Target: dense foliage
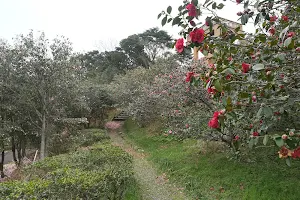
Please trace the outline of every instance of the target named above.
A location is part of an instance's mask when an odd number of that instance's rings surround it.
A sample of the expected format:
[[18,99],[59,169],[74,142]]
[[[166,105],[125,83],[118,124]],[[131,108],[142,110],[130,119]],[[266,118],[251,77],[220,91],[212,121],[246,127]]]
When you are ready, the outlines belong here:
[[[58,156],[49,157],[32,165],[25,169],[24,175],[28,179],[25,181],[11,181],[0,184],[0,195],[6,199],[122,199],[133,180],[132,163],[132,158],[126,153],[119,148],[113,146],[101,139],[102,143],[96,144],[88,148],[84,148],[68,154],[62,154]],[[105,133],[97,132],[98,135],[104,135]],[[91,144],[83,141],[82,145]]]
[[[234,148],[238,150],[247,143],[251,148],[260,142],[266,145],[273,145],[269,142],[270,137],[280,149],[279,158],[285,158],[289,166],[291,158],[299,159],[299,125],[298,121],[299,111],[299,75],[298,71],[299,55],[299,19],[300,5],[298,0],[278,1],[274,0],[266,1],[243,1],[237,0],[236,3],[244,5],[244,10],[237,13],[243,25],[253,20],[256,30],[255,34],[248,34],[241,31],[241,26],[231,27],[221,18],[217,14],[217,10],[222,9],[225,5],[215,0],[208,0],[204,2],[198,2],[198,0],[186,1],[178,8],[178,16],[171,16],[172,9],[171,5],[157,17],[163,17],[162,24],[171,23],[185,28],[181,33],[183,37],[177,41],[175,47],[179,53],[193,47],[195,60],[199,51],[210,58],[206,65],[199,66],[189,73],[191,84],[199,84],[207,90],[215,104],[219,109],[215,111],[208,124],[212,128],[218,130],[221,135],[226,135]],[[200,16],[204,9],[211,14],[201,23]],[[220,31],[220,35],[214,36],[211,32],[216,25]]]

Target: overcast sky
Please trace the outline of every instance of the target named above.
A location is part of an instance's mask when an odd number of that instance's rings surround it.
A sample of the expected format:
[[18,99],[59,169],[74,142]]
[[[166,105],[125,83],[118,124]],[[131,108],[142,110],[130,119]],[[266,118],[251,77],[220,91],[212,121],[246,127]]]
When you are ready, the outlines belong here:
[[[9,40],[20,33],[27,34],[31,28],[35,31],[44,31],[49,39],[59,35],[63,35],[69,38],[73,44],[75,51],[87,51],[104,46],[104,48],[110,48],[121,40],[132,34],[139,33],[153,27],[157,27],[161,28],[160,22],[157,18],[158,13],[171,5],[175,11],[182,2],[182,0],[90,0],[0,0],[0,37]],[[237,22],[238,16],[235,14],[242,9],[233,3],[226,2],[225,8],[220,14],[220,16]],[[171,27],[171,24],[163,29],[169,32],[175,38],[180,29]],[[224,3],[223,0],[219,1]]]

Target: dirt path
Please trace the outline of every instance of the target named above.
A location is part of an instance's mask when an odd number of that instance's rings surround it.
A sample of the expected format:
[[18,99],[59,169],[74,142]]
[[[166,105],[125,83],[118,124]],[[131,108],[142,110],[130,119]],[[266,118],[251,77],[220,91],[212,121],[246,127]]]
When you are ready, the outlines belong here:
[[122,133],[115,133],[111,132],[110,135],[113,145],[120,146],[124,150],[133,156],[133,163],[134,167],[135,177],[139,183],[140,187],[141,187],[143,200],[189,200],[182,192],[182,188],[178,188],[168,182],[168,177],[164,174],[158,174],[156,170],[152,165],[152,163],[146,160],[144,153],[140,152],[134,148],[131,144],[123,139]]

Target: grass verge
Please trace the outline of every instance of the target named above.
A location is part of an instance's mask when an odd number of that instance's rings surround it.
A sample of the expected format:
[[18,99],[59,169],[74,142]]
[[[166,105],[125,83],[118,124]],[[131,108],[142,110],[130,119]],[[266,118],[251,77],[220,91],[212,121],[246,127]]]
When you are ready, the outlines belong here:
[[261,161],[247,163],[229,160],[226,153],[222,153],[200,154],[196,140],[175,141],[174,138],[156,134],[149,134],[148,128],[140,128],[130,120],[127,120],[124,126],[126,136],[137,145],[144,150],[150,160],[154,162],[161,171],[166,172],[170,179],[184,187],[187,194],[193,197],[193,199],[218,199],[273,200],[287,200],[285,199],[294,200],[299,199],[300,193],[298,189],[300,186],[300,175],[299,171],[300,167],[299,162],[293,162],[291,167],[286,166],[284,161],[275,158],[269,159],[263,156]]

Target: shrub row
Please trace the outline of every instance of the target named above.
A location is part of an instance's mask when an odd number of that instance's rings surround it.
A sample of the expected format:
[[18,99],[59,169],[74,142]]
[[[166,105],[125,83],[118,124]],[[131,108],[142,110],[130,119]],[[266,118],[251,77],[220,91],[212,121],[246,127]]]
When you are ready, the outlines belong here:
[[62,200],[67,199],[123,199],[125,193],[133,180],[132,159],[130,155],[120,149],[109,144],[98,144],[83,150],[77,151],[72,153],[49,157],[32,165],[23,171],[27,181],[13,181],[0,184],[0,196],[4,199],[58,199]]
[[49,155],[51,156],[58,155],[63,153],[67,153],[75,150],[79,147],[89,146],[97,142],[103,142],[109,139],[109,137],[105,132],[104,130],[94,129],[87,129],[85,130],[72,130],[72,131],[70,135],[71,136],[65,137],[61,134],[55,134],[51,135],[50,140],[49,147],[48,145]]

